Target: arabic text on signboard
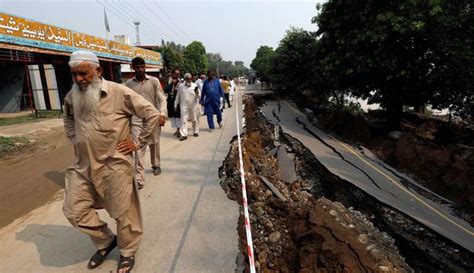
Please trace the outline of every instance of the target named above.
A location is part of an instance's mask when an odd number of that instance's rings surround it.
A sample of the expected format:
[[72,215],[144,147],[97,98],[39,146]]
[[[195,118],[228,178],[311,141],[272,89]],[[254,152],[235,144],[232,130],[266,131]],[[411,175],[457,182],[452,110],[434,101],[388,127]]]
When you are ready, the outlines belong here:
[[40,23],[21,18],[0,13],[0,34],[8,35],[11,36],[44,42],[62,45],[65,46],[72,46],[72,32],[68,30],[61,28]]

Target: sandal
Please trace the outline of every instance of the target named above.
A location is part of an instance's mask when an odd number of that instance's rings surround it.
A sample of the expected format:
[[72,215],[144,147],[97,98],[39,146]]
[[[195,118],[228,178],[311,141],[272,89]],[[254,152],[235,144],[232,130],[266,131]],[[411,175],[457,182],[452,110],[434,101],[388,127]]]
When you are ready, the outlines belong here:
[[[97,250],[97,252],[92,256],[87,265],[88,270],[89,269],[93,269],[101,265],[104,261],[107,256],[117,245],[117,238],[115,235],[114,238],[110,245],[107,247],[103,249]],[[106,252],[103,254],[100,253],[104,251]]]
[[117,272],[118,272],[122,269],[129,268],[121,272],[125,273],[130,273],[134,266],[135,259],[134,261],[135,256],[127,257],[120,255],[119,263],[117,268]]

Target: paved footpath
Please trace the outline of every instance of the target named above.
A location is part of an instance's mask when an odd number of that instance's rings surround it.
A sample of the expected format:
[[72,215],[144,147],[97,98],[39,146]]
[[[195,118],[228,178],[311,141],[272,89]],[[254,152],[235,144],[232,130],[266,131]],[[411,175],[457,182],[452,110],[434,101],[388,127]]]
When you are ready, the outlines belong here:
[[[230,147],[229,143],[236,132],[235,106],[224,111],[224,127],[209,133],[205,117],[201,117],[201,130],[199,138],[191,136],[182,143],[172,136],[173,130],[168,122],[162,132],[161,147],[163,173],[159,176],[153,176],[151,170],[147,170],[145,188],[140,191],[144,221],[144,236],[138,255],[134,272],[234,272],[238,248],[237,223],[240,210],[237,203],[228,199],[219,184],[218,171]],[[115,272],[119,253],[115,249],[102,266],[94,270],[86,270],[86,263],[95,250],[89,238],[71,227],[62,213],[62,190],[54,201],[37,209],[0,230],[0,272]],[[114,222],[101,210],[100,215],[114,228]],[[150,166],[148,153],[146,165]]]

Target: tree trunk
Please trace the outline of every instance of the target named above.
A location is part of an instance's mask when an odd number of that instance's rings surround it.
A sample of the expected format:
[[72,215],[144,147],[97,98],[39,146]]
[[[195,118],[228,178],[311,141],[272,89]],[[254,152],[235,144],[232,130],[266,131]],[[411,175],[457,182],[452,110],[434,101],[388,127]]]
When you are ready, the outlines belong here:
[[388,125],[390,130],[399,130],[400,128],[400,123],[402,118],[403,110],[403,104],[400,99],[394,98],[393,99],[387,106],[388,121]]
[[426,108],[424,103],[421,103],[414,105],[414,110],[416,113],[425,114],[425,112]]

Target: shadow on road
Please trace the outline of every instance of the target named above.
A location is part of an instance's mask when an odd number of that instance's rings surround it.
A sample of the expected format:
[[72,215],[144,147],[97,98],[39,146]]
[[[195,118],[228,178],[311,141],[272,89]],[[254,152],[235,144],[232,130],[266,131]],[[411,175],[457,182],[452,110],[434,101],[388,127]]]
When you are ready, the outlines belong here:
[[16,239],[19,240],[35,244],[39,255],[40,261],[43,266],[58,267],[65,267],[80,263],[87,261],[94,252],[94,247],[87,236],[83,235],[72,227],[57,225],[49,225],[29,224],[21,231],[16,234]]

